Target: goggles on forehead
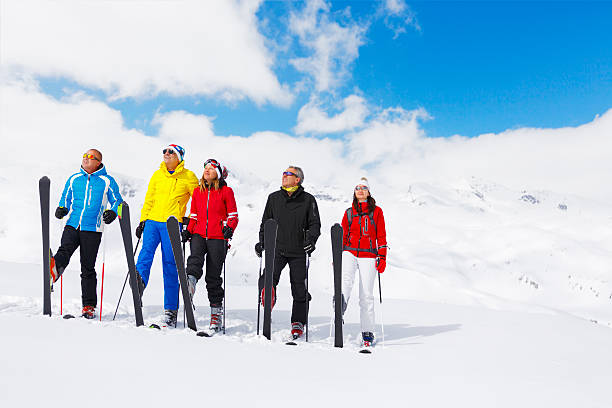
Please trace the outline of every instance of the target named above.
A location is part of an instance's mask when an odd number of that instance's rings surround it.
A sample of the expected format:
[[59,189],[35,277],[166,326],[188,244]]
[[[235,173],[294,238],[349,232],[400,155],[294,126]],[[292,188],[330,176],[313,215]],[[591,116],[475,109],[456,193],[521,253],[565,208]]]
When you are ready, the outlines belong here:
[[85,153],[84,155],[83,153],[83,158],[86,158],[91,160],[91,159],[95,160],[100,161],[99,159],[92,154],[89,154]]
[[220,165],[218,161],[214,159],[209,159],[205,161],[204,166],[205,167],[209,164],[210,164],[214,167],[220,167]]

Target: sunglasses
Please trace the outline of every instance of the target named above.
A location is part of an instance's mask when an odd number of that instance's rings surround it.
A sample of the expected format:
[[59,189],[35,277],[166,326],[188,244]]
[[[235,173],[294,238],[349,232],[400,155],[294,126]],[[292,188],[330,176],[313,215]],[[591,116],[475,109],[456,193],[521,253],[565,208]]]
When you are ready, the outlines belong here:
[[355,191],[359,191],[362,190],[367,191],[368,189],[368,187],[364,186],[356,186],[355,189]]
[[163,154],[175,154],[175,151],[172,149],[164,149],[163,152]]
[[89,154],[85,153],[84,155],[83,153],[83,158],[86,158],[92,160],[92,159],[95,160],[100,161],[100,159],[99,159],[92,154]]
[[283,171],[283,176],[293,176],[298,177],[298,175],[292,172],[286,171],[284,173]]

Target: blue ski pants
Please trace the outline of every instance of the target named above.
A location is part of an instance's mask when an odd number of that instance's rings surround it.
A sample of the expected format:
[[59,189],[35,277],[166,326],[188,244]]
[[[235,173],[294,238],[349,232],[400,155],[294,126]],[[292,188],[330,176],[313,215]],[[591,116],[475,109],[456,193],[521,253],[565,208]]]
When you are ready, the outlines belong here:
[[149,280],[151,267],[157,247],[161,242],[161,246],[163,269],[164,293],[164,309],[174,310],[178,310],[179,283],[177,269],[169,237],[167,230],[166,223],[147,220],[142,235],[143,242],[136,266],[137,271],[140,273],[146,288]]

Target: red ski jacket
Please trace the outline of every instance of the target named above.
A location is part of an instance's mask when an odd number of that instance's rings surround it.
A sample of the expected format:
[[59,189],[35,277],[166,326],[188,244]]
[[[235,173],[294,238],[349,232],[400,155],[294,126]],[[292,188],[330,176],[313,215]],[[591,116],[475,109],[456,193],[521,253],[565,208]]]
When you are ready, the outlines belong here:
[[207,239],[224,239],[222,229],[225,223],[235,231],[238,223],[238,213],[233,191],[229,186],[222,186],[219,190],[209,189],[201,190],[198,185],[193,192],[191,204],[190,221],[187,230],[193,234],[196,233]]
[[[378,256],[386,257],[387,250],[387,246],[385,224],[383,213],[380,207],[376,206],[373,212],[369,214],[367,202],[359,203],[361,210],[360,212],[354,207],[347,209],[344,213],[342,222],[343,232],[343,250],[349,251],[354,255],[361,258],[374,258]],[[352,220],[349,224],[349,212],[352,216]]]

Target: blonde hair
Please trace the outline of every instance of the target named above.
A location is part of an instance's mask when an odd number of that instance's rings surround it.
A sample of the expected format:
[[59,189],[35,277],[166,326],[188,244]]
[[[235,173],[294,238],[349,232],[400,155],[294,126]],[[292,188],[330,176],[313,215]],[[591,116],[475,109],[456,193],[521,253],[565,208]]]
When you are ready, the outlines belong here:
[[209,189],[211,187],[215,190],[219,190],[221,186],[220,185],[220,181],[218,177],[216,170],[215,173],[215,179],[211,181],[210,185],[204,178],[204,172],[202,175],[201,180],[200,178],[199,183],[200,191],[202,191],[202,193],[205,189]]

